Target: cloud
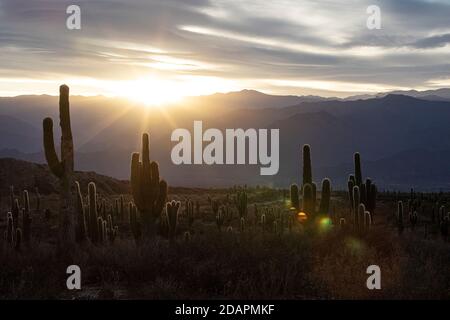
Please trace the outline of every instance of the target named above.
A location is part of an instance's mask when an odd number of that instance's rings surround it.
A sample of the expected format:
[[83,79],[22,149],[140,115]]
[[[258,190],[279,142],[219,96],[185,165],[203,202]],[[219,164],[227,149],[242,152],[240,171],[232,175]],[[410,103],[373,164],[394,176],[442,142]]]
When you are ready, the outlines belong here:
[[[268,90],[273,92],[308,93],[307,83],[343,84],[329,87],[330,95],[351,93],[352,82],[356,93],[366,85],[368,91],[376,91],[382,88],[426,88],[430,79],[444,78],[450,69],[448,58],[450,5],[445,1],[409,0],[370,1],[344,0],[304,1],[286,0],[261,2],[256,0],[121,0],[35,0],[0,0],[0,78],[49,80],[92,79],[99,81],[126,81],[149,76],[179,83],[190,77],[209,77],[235,83],[233,87]],[[70,31],[65,28],[66,6],[77,3],[81,8],[82,30]],[[366,26],[366,7],[372,3],[381,7],[382,30],[368,30]]]
[[444,47],[448,44],[450,44],[450,33],[449,33],[441,35],[433,36],[418,40],[413,44],[414,47],[419,48],[429,48]]

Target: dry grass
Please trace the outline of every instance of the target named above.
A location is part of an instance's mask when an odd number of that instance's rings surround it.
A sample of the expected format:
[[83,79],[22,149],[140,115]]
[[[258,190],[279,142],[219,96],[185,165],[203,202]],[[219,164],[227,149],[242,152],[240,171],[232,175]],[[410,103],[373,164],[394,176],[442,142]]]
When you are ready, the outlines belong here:
[[[162,239],[137,246],[130,237],[126,224],[120,225],[121,235],[114,245],[100,246],[89,245],[63,254],[57,254],[53,240],[55,216],[49,222],[36,216],[34,224],[35,241],[33,247],[18,253],[4,245],[0,245],[0,298],[13,299],[46,299],[50,298],[67,299],[129,298],[152,299],[336,299],[450,299],[449,246],[436,236],[424,239],[420,232],[406,231],[400,238],[389,224],[391,203],[385,203],[380,206],[377,224],[368,233],[362,234],[342,230],[335,226],[326,230],[315,224],[307,228],[297,225],[291,233],[285,228],[283,235],[276,235],[270,232],[263,233],[260,227],[249,218],[249,225],[244,235],[239,232],[237,218],[233,223],[233,232],[218,231],[214,223],[214,218],[206,204],[206,194],[194,196],[202,200],[203,217],[196,220],[191,241],[184,242],[181,235],[174,243]],[[75,292],[66,290],[66,267],[71,264],[80,265],[82,272],[82,290]],[[367,290],[366,285],[366,267],[372,264],[380,265],[382,275],[382,290]]]

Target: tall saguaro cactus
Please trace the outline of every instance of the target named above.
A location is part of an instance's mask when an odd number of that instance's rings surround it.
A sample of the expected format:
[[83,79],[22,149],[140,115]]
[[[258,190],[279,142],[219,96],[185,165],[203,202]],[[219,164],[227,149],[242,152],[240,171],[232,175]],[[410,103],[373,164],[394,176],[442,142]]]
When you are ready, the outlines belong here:
[[303,180],[302,189],[305,184],[312,184],[312,170],[311,159],[310,146],[306,143],[303,147]]
[[71,190],[73,182],[74,158],[73,140],[72,136],[70,119],[69,98],[69,87],[63,84],[60,88],[59,110],[61,133],[61,155],[59,160],[55,147],[53,132],[53,121],[50,117],[43,120],[43,135],[45,155],[48,165],[51,171],[60,181],[60,210],[59,221],[60,243],[64,246],[75,244],[75,212]]
[[159,167],[157,163],[153,161],[150,161],[149,148],[149,136],[145,132],[142,137],[142,154],[136,153],[132,153],[131,168],[131,185],[134,202],[139,211],[143,226],[144,235],[147,237],[152,236],[156,234],[156,221],[160,218],[167,196],[167,184],[164,180],[160,180],[159,173]]

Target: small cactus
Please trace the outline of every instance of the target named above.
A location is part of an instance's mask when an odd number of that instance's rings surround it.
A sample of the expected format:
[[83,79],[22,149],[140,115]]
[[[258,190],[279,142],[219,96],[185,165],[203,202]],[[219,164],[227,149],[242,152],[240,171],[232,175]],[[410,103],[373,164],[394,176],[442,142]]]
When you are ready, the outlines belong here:
[[440,229],[441,235],[444,240],[446,240],[448,239],[449,231],[449,217],[447,216],[443,218],[440,224]]
[[192,228],[192,226],[194,222],[194,204],[191,202],[193,201],[188,200],[186,203],[186,213],[188,221],[189,228]]
[[22,236],[22,232],[20,228],[17,228],[16,231],[14,239],[14,249],[17,251],[21,251]]
[[303,192],[302,207],[302,211],[309,215],[315,214],[314,213],[314,209],[315,211],[313,200],[313,188],[311,184],[305,184],[303,187]]
[[244,190],[238,190],[235,197],[235,201],[236,207],[238,211],[241,218],[244,217],[244,219],[247,215],[248,208],[247,205],[248,198],[247,196],[247,192]]
[[404,229],[403,218],[403,202],[401,201],[398,202],[397,217],[397,226],[398,234],[400,235],[402,234]]
[[245,219],[246,218],[242,217],[240,219],[240,232],[243,233],[245,232]]
[[142,234],[141,232],[141,228],[137,215],[137,209],[131,201],[129,204],[129,216],[130,228],[132,232],[134,238],[136,242],[140,240]]
[[90,182],[88,185],[88,218],[89,216],[88,223],[88,230],[89,238],[92,243],[97,243],[101,239],[99,234],[98,219],[98,212],[96,186],[94,182]]
[[418,221],[418,216],[417,211],[414,211],[409,213],[409,218],[411,226],[411,229],[414,230],[416,225]]
[[81,193],[80,186],[79,182],[77,181],[75,182],[76,190],[76,199],[75,206],[77,214],[76,233],[76,239],[78,243],[82,243],[86,241],[88,237],[87,235],[86,216],[85,207],[83,201],[83,197]]
[[221,206],[219,210],[218,208],[216,215],[216,224],[219,230],[220,232],[224,223],[226,212],[225,213],[226,208],[223,206]]
[[290,187],[290,195],[291,207],[292,207],[296,208],[297,212],[300,208],[299,201],[299,189],[297,185],[296,184],[292,184]]
[[319,211],[320,214],[330,214],[330,203],[331,189],[331,185],[330,180],[326,178],[322,182],[322,191],[320,204]]
[[167,203],[166,206],[166,212],[169,229],[169,237],[170,239],[174,239],[176,233],[178,221],[178,214],[181,204],[179,201],[171,200],[173,201]]
[[7,214],[6,224],[5,237],[6,242],[11,246],[13,245],[14,239],[14,226],[12,214],[13,213],[9,212]]
[[265,232],[267,228],[266,225],[266,215],[264,212],[261,216],[261,223],[262,231]]

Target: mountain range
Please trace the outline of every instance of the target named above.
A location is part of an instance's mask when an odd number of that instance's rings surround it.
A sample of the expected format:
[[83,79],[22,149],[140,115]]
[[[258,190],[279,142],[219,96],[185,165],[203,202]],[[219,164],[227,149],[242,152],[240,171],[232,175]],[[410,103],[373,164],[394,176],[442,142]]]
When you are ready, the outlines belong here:
[[[363,160],[363,173],[376,181],[380,188],[406,190],[412,187],[424,190],[450,190],[450,125],[450,89],[440,89],[432,91],[410,91],[342,99],[311,96],[285,96],[267,95],[253,90],[188,98],[183,103],[165,108],[146,108],[140,104],[117,98],[71,96],[72,128],[75,140],[76,170],[91,171],[121,179],[129,179],[130,152],[139,151],[141,132],[150,132],[151,158],[159,162],[162,176],[168,180],[170,185],[207,187],[239,184],[262,184],[280,187],[295,182],[300,183],[301,167],[301,148],[304,143],[311,144],[314,180],[318,183],[326,176],[332,179],[334,188],[345,188],[348,174],[352,172],[352,156],[355,151],[360,152]],[[192,130],[193,120],[202,120],[205,128],[280,128],[280,170],[276,176],[259,176],[259,166],[242,165],[230,166],[183,165],[177,166],[171,163],[170,154],[173,144],[170,139],[171,133],[175,128],[186,128]],[[10,157],[40,163],[45,162],[42,150],[42,119],[49,115],[58,123],[58,97],[42,95],[0,98],[0,157]],[[59,142],[59,127],[55,126],[55,143]]]

